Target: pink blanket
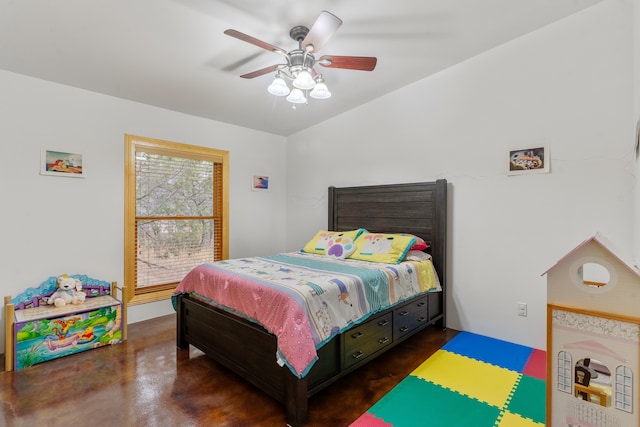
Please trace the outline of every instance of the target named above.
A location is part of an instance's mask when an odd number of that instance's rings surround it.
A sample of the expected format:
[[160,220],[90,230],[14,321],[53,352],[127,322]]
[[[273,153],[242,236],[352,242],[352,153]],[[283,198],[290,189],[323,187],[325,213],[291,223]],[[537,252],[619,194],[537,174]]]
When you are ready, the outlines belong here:
[[280,364],[285,364],[299,377],[305,376],[317,358],[316,350],[338,333],[354,324],[362,321],[374,313],[415,295],[436,288],[437,279],[430,261],[412,262],[391,265],[352,260],[339,260],[325,256],[296,252],[265,257],[245,258],[200,265],[187,274],[174,293],[193,293],[202,300],[257,322],[278,338],[278,354],[274,355]]

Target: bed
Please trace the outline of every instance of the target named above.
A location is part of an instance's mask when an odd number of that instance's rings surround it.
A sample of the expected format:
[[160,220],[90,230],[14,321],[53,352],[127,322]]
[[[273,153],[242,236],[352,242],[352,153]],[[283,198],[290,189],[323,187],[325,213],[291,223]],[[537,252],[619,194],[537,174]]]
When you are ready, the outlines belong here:
[[[392,305],[381,304],[375,309],[322,337],[313,337],[321,344],[303,365],[296,365],[288,354],[283,353],[281,335],[277,332],[271,333],[250,315],[228,307],[180,285],[173,298],[177,313],[177,347],[187,349],[192,345],[285,405],[287,423],[294,427],[303,426],[307,418],[308,399],[340,378],[348,374],[429,326],[445,329],[447,226],[447,181],[442,179],[432,182],[352,187],[330,187],[328,191],[328,230],[342,232],[363,229],[372,233],[395,233],[414,236],[425,241],[430,246],[426,250],[437,275],[437,288],[422,289],[413,296],[400,295],[392,299]],[[295,262],[307,263],[312,254],[292,253],[265,258],[280,263],[295,258]],[[192,282],[194,276],[204,277],[202,271],[190,273]],[[352,263],[347,259],[340,258],[337,262]]]

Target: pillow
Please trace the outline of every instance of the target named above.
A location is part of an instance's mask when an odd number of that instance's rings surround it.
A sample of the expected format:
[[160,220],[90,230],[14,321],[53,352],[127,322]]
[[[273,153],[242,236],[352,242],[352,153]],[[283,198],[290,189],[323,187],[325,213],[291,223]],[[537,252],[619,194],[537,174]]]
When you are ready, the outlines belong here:
[[404,259],[404,260],[409,261],[422,261],[431,259],[431,255],[428,254],[420,250],[409,250],[406,255]]
[[356,247],[352,239],[345,237],[340,236],[328,242],[328,248],[325,255],[342,259],[346,258],[354,253],[356,249]]
[[415,236],[416,240],[414,244],[410,249],[412,251],[421,251],[427,249],[429,246],[422,238]]
[[392,264],[396,264],[405,258],[406,254],[416,241],[416,237],[411,235],[374,233],[364,232],[355,240],[356,250],[350,258],[361,260],[385,263]]
[[316,234],[304,247],[302,250],[304,252],[325,255],[330,243],[328,242],[339,237],[350,238],[353,242],[365,229],[355,229],[357,230],[343,231],[339,232],[335,231],[319,230]]

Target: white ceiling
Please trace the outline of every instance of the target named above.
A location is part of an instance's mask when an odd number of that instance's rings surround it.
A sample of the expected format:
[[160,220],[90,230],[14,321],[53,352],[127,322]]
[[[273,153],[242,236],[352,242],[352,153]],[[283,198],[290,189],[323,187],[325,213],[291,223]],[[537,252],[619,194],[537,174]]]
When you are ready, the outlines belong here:
[[[286,136],[318,123],[592,5],[602,0],[305,0],[0,0],[0,68],[10,71],[185,113]],[[282,61],[281,56],[222,34],[225,29],[232,28],[290,51],[298,46],[288,35],[290,28],[296,25],[311,27],[321,10],[329,10],[345,22],[318,54],[376,56],[379,64],[373,72],[320,68],[333,95],[329,100],[312,100],[294,110],[284,99],[272,96],[265,90],[274,76],[270,74],[249,80],[238,76]]]

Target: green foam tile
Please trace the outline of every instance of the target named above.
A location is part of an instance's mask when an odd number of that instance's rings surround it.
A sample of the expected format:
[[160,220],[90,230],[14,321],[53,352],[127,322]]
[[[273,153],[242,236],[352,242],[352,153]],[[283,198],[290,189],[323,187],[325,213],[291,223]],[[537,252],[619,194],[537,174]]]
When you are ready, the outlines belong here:
[[499,409],[413,376],[409,376],[405,379],[371,408],[367,412],[390,423],[395,427],[415,427],[421,425],[428,425],[432,427],[493,427],[496,420],[499,415]]
[[546,381],[529,376],[523,375],[515,390],[511,399],[507,407],[510,412],[519,414],[524,417],[531,419],[536,422],[544,423],[546,416]]

